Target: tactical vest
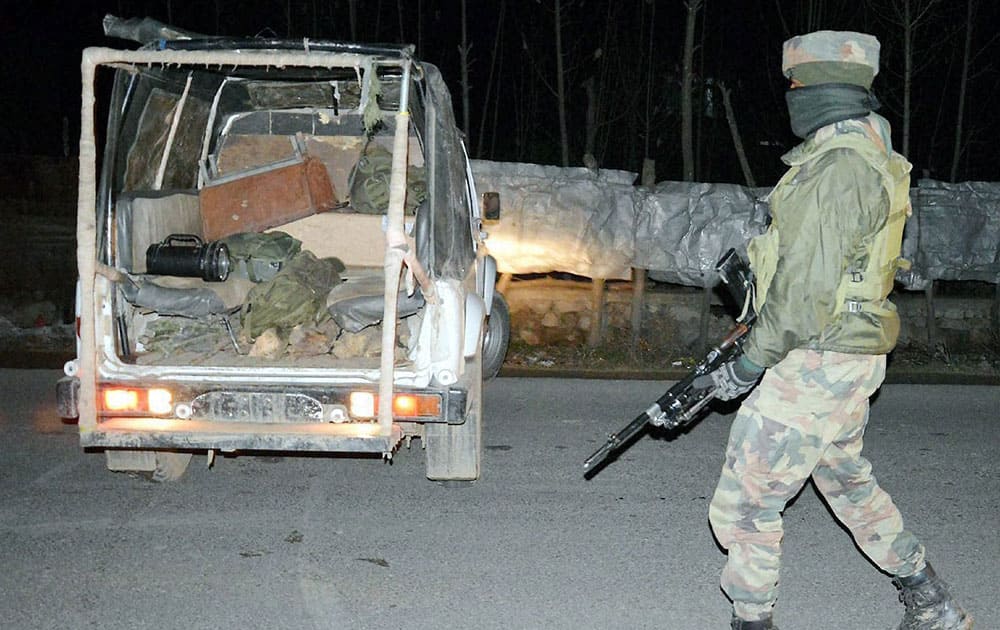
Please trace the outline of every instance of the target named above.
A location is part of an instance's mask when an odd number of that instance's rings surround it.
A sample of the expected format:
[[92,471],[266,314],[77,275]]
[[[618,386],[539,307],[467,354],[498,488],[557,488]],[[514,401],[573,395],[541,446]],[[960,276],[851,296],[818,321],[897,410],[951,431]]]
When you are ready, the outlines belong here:
[[[878,231],[867,237],[863,255],[853,262],[844,273],[838,286],[835,315],[847,312],[867,312],[879,316],[895,316],[894,309],[886,305],[886,299],[892,289],[897,269],[908,269],[911,263],[900,256],[903,227],[911,211],[909,193],[911,164],[900,154],[893,152],[887,156],[872,141],[857,133],[844,133],[828,140],[814,153],[808,156],[810,161],[833,149],[846,148],[855,151],[880,174],[883,187],[891,204],[885,224]],[[753,239],[748,246],[748,256],[756,276],[756,290],[755,303],[758,311],[763,305],[776,268],[780,238],[776,225],[772,224],[766,233]],[[792,181],[802,168],[801,163],[792,166],[775,187],[775,191]]]

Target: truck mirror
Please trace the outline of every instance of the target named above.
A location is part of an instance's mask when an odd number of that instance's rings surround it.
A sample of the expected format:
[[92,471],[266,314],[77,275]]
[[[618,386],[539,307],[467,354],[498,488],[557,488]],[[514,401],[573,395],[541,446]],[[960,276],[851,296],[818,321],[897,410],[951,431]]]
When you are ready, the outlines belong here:
[[500,211],[501,207],[500,196],[498,192],[486,192],[481,195],[481,207],[483,220],[487,222],[498,222],[500,219]]

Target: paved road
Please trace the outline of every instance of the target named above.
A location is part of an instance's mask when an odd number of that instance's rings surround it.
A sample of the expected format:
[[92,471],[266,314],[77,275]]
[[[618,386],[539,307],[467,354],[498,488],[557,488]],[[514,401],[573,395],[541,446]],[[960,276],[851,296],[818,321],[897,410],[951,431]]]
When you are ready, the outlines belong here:
[[[424,480],[420,447],[401,452],[390,465],[375,459],[220,457],[211,470],[199,456],[181,482],[163,485],[104,470],[102,455],[80,453],[75,428],[56,419],[52,399],[56,371],[0,370],[0,626],[13,629],[58,628],[136,629],[321,628],[401,629],[490,628],[541,629],[653,628],[704,630],[728,628],[728,606],[716,584],[724,558],[712,540],[706,517],[730,417],[714,413],[688,433],[671,440],[646,436],[592,480],[582,478],[580,464],[606,433],[629,420],[664,388],[656,382],[501,378],[488,385],[485,475],[472,486],[446,487]],[[938,569],[978,617],[977,629],[1000,629],[1000,577],[1000,478],[997,473],[999,387],[886,385],[876,401],[866,449],[881,479],[927,544]],[[786,511],[786,561],[777,621],[787,630],[893,629],[900,615],[894,588],[864,560],[809,486]]]

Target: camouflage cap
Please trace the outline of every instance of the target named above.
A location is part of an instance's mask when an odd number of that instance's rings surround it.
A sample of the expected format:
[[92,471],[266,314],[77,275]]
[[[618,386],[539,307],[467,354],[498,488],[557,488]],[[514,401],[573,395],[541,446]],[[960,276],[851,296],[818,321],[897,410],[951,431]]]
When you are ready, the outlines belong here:
[[[872,79],[878,72],[880,43],[873,35],[855,32],[835,31],[818,31],[794,37],[783,44],[782,71],[787,78],[802,78],[797,75],[806,75],[810,80],[802,82],[807,83],[836,82],[843,80],[843,73],[837,69],[848,69],[848,76],[857,76],[858,80],[849,82],[868,83],[864,87],[869,87]],[[824,74],[834,75],[824,81]]]

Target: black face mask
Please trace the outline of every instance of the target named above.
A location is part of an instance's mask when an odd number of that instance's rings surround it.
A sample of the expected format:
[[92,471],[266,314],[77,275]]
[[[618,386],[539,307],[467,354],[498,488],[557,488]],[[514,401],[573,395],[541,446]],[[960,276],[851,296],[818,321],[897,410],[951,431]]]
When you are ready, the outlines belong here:
[[860,86],[851,84],[834,84],[830,83],[799,87],[786,91],[786,102],[790,117],[791,126],[794,134],[802,139],[806,139],[819,128],[839,121],[864,117],[879,108],[879,102],[870,91]]

